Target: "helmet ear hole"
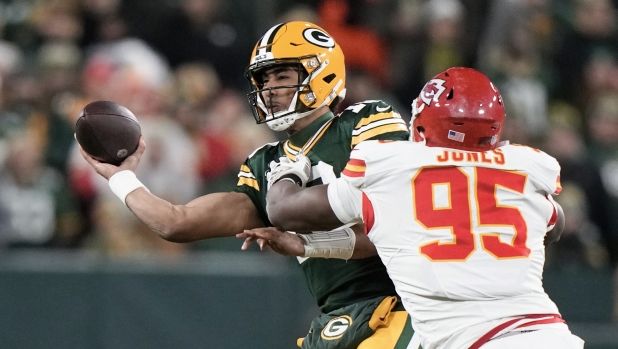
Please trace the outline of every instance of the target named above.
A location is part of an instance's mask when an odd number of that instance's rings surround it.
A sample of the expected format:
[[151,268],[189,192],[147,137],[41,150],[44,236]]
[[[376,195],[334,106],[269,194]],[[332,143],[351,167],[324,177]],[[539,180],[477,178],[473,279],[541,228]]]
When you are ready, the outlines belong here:
[[454,88],[450,88],[452,89],[448,92],[450,93],[448,94],[446,99],[449,100],[453,99],[454,93]]
[[323,81],[327,83],[327,84],[332,82],[335,78],[336,76],[337,75],[333,73],[331,74],[330,74],[323,78]]
[[419,133],[421,133],[425,132],[425,130],[423,126],[417,126],[416,128]]
[[494,137],[480,137],[478,143],[478,145],[487,145],[492,144],[492,139],[493,141]]

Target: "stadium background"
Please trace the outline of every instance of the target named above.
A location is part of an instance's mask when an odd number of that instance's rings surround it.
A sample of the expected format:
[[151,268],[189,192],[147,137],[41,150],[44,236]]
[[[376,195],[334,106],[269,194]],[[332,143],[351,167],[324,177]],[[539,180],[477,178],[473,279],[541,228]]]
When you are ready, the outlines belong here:
[[254,122],[244,96],[249,87],[243,75],[252,47],[262,33],[275,23],[299,18],[321,24],[343,46],[348,70],[346,105],[367,99],[385,99],[409,119],[409,105],[426,80],[451,65],[479,68],[496,82],[507,104],[508,121],[503,139],[536,146],[561,160],[563,192],[558,198],[567,213],[567,225],[562,240],[547,249],[545,286],[574,332],[586,340],[588,349],[618,348],[618,316],[615,281],[618,256],[618,33],[617,0],[346,0],[300,1],[268,0],[0,0],[0,349],[77,348],[294,348],[295,339],[304,335],[316,310],[295,260],[259,251],[239,252],[241,242],[231,238],[182,245],[163,242],[132,216],[76,152],[72,129],[78,111],[88,102],[107,98],[129,107],[139,118],[149,147],[137,174],[153,193],[179,204],[203,194],[233,188],[239,166],[255,147],[283,137]]

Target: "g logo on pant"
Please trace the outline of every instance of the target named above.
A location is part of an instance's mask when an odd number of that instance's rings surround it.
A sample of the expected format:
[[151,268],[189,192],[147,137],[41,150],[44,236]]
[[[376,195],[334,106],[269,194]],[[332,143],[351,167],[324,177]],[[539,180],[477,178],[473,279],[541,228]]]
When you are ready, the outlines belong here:
[[323,329],[321,333],[321,337],[325,340],[335,340],[341,338],[346,330],[351,326],[353,322],[350,316],[344,315],[343,316],[337,317],[330,320]]

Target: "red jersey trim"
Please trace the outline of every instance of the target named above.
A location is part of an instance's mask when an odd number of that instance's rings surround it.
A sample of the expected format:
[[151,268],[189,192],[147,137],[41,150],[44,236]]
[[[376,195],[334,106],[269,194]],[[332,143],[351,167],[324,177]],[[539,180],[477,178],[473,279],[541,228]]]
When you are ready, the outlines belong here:
[[366,168],[366,164],[364,160],[357,159],[352,158],[348,162],[346,166],[342,172],[342,174],[347,176],[350,177],[363,177],[365,173]]
[[551,317],[549,318],[531,322],[520,325],[514,328],[519,328],[536,324],[541,324],[556,323],[560,322],[565,323],[565,321],[557,314],[531,314],[513,319],[499,325],[494,328],[481,337],[468,348],[471,349],[478,349],[490,340],[501,331],[521,320],[526,319],[542,318]]
[[559,194],[562,190],[560,178],[560,176],[557,176],[556,183],[556,192],[555,190],[554,194]]
[[366,236],[371,230],[374,224],[375,220],[374,211],[373,206],[371,202],[364,192],[362,194],[362,213],[365,226],[365,232]]

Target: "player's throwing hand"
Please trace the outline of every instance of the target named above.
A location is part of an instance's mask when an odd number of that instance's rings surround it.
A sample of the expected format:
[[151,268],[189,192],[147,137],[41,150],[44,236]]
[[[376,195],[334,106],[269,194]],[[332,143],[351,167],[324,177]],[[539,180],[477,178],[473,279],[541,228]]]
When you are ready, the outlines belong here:
[[95,159],[85,152],[81,146],[79,146],[80,152],[84,159],[93,167],[95,171],[106,179],[110,179],[113,175],[124,170],[135,171],[146,148],[146,145],[142,136],[140,138],[138,147],[136,151],[131,155],[126,158],[121,164],[117,166],[110,164],[101,162]]

